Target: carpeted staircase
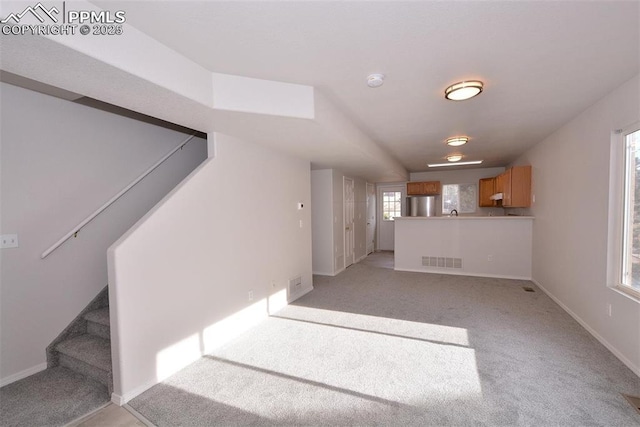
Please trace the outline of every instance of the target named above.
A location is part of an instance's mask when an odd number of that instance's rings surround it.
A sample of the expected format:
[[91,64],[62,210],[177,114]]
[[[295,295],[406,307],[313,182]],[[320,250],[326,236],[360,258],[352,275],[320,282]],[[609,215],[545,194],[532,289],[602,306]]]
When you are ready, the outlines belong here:
[[63,426],[109,403],[112,387],[112,368],[110,342],[110,329],[108,299],[108,291],[105,287],[47,348],[47,369],[0,388],[0,426]]
[[112,370],[110,340],[109,307],[87,312],[83,317],[86,321],[86,333],[60,342],[54,347],[59,354],[58,359],[60,365],[91,378],[105,385],[111,395],[112,389]]
[[109,396],[112,392],[112,368],[110,338],[110,324],[108,300],[108,292],[106,288],[82,312],[48,348],[48,367],[63,366],[101,383],[107,387]]

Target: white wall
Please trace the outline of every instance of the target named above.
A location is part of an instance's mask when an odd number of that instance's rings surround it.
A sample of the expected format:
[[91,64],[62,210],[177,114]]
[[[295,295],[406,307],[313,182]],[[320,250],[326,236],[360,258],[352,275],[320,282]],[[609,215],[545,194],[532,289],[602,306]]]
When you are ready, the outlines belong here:
[[[431,218],[410,217],[395,219],[395,270],[425,272],[519,279],[531,279],[532,218],[524,217],[451,217]],[[445,268],[434,266],[423,266],[423,256],[462,258],[462,268]]]
[[[610,144],[613,131],[640,120],[640,76],[636,76],[585,111],[518,159],[514,164],[532,164],[535,178],[533,189],[536,201],[529,212],[535,216],[533,246],[533,279],[622,360],[640,376],[640,303],[607,287],[607,250]],[[612,305],[612,317],[608,316],[608,304]]]
[[[442,185],[449,184],[478,184],[479,180],[485,178],[494,177],[504,172],[505,167],[498,167],[496,168],[480,168],[457,170],[450,170],[440,169],[432,171],[418,172],[410,173],[410,181],[440,181]],[[494,215],[504,215],[504,209],[500,208],[482,208],[478,207],[476,202],[476,213],[468,215],[485,216],[491,213]],[[437,198],[437,214],[449,214],[449,212],[442,212],[442,201],[441,196]]]
[[329,169],[311,171],[311,201],[312,223],[312,249],[313,255],[312,260],[313,270],[313,274],[324,275],[334,275],[333,236],[333,171]]
[[354,228],[354,241],[355,263],[366,257],[366,182],[363,178],[347,176],[340,171],[332,169],[311,171],[312,193],[313,229],[313,268],[314,274],[333,276],[344,270],[344,210],[343,189],[344,177],[354,180],[354,201],[355,205]]
[[18,233],[20,248],[0,250],[0,301],[0,376],[4,385],[45,367],[45,348],[107,284],[106,249],[123,233],[198,165],[206,158],[206,144],[202,139],[192,141],[82,230],[75,239],[69,240],[45,259],[40,259],[40,254],[81,221],[186,138],[186,135],[10,85],[0,83],[1,99],[1,213],[0,228],[2,234]]
[[290,278],[302,276],[302,290],[288,298],[293,300],[312,289],[311,212],[309,208],[297,209],[298,201],[310,206],[310,163],[267,148],[215,133],[215,157],[208,160],[109,249],[109,275],[112,324],[112,352],[114,363],[114,400],[121,404],[247,329],[287,304],[287,285]]
[[334,268],[333,275],[337,274],[344,269],[345,256],[344,247],[344,184],[343,182],[344,176],[342,172],[336,170],[332,170],[332,184],[333,206],[333,220],[334,218],[333,229],[334,259]]

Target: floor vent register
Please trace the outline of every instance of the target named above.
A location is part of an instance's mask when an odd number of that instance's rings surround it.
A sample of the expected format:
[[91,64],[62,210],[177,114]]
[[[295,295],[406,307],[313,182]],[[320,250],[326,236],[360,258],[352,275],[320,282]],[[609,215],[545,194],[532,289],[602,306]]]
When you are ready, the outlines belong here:
[[462,258],[440,257],[426,256],[422,256],[422,266],[461,269],[462,267]]
[[632,406],[640,415],[640,397],[627,395],[626,394],[622,394],[622,395]]

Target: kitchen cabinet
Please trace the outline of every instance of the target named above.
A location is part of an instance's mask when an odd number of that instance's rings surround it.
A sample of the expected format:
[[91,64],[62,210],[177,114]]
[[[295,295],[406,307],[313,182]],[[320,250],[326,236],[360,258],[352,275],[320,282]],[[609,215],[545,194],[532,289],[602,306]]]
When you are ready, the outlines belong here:
[[510,168],[500,175],[500,179],[501,191],[503,195],[502,204],[503,207],[518,208],[531,207],[531,166],[515,166]]
[[441,183],[438,181],[431,181],[427,182],[407,182],[407,195],[411,196],[414,195],[437,195],[441,194]]
[[496,176],[495,179],[495,187],[494,189],[495,193],[503,193],[504,189],[504,185],[505,173]]
[[479,179],[479,207],[494,207],[497,205],[497,201],[491,199],[492,195],[498,192],[496,189],[496,177],[489,178]]

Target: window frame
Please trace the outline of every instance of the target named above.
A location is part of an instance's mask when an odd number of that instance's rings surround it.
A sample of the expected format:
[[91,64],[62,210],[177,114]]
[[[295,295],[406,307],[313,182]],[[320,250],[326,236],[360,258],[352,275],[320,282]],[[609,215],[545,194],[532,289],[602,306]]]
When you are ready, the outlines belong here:
[[626,237],[627,227],[627,216],[630,207],[627,195],[628,189],[628,174],[630,163],[628,156],[627,136],[640,130],[640,122],[636,122],[623,128],[612,132],[611,142],[610,163],[609,198],[609,227],[607,265],[607,286],[640,303],[640,292],[629,285],[625,284],[624,277],[627,268],[626,257],[627,251],[626,246],[628,241]]
[[[390,191],[382,190],[382,198],[381,202],[382,210],[382,221],[389,221],[393,222],[396,216],[401,218],[402,214],[402,192],[395,190]],[[387,202],[384,195],[388,193],[399,193],[400,195],[397,201],[395,199],[396,195],[394,195],[394,200],[390,203],[399,203],[399,210],[393,209],[394,214],[397,211],[398,215],[387,218],[389,219],[385,218],[385,202]],[[392,211],[387,211],[390,212]]]
[[459,214],[473,214],[477,213],[478,209],[478,197],[479,189],[477,183],[461,183],[452,183],[442,184],[441,199],[441,211],[443,215],[447,215],[451,212],[445,210],[445,186],[458,186],[458,194],[460,194],[460,186],[471,186],[475,187],[475,194],[473,206],[473,210],[467,210],[463,211],[459,205],[457,210]]

